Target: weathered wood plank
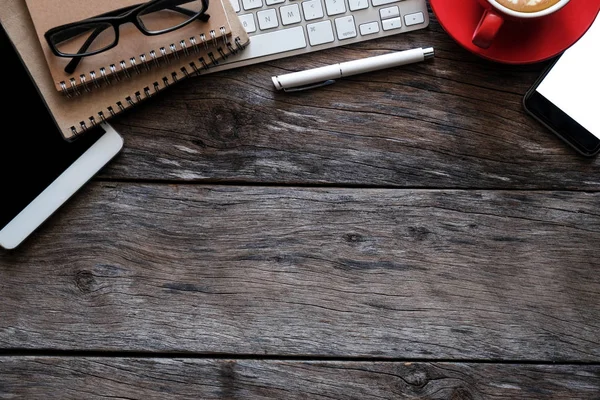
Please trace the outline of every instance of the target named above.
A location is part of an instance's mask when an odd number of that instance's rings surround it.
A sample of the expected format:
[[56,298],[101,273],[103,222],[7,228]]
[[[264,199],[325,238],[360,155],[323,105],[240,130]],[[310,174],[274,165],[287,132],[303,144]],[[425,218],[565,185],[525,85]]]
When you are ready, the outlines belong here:
[[108,398],[129,399],[245,399],[342,399],[346,400],[389,399],[450,399],[455,400],[498,399],[597,399],[600,392],[600,367],[596,365],[536,365],[456,363],[365,362],[315,361],[277,361],[225,359],[137,358],[8,357],[0,359],[0,398],[17,398],[104,399]]
[[[320,184],[439,188],[524,188],[595,190],[600,189],[600,158],[589,160],[582,158],[524,113],[521,103],[522,96],[547,64],[508,66],[480,59],[457,45],[443,30],[431,14],[432,22],[428,29],[379,40],[212,74],[185,81],[130,113],[116,119],[113,124],[126,136],[126,150],[103,174],[103,178],[217,182],[227,181],[240,182]],[[290,94],[274,90],[270,77],[287,72],[420,46],[432,46],[437,50],[435,59],[422,63],[350,77],[330,86],[302,93]]]
[[600,193],[560,192],[314,189],[92,183],[17,251],[0,253],[0,348],[168,351],[239,354],[369,356],[404,358],[598,361],[600,354],[600,213]]

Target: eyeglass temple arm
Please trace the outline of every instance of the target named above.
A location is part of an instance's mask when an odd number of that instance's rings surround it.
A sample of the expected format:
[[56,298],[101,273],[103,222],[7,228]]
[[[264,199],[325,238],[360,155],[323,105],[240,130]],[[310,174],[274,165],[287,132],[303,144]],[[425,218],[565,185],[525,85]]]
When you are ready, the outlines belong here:
[[[106,28],[97,28],[91,34],[79,50],[78,53],[82,53],[86,51],[93,42]],[[70,62],[65,67],[64,71],[69,74],[73,73],[83,57],[81,56],[77,56],[72,58]],[[100,15],[100,17],[104,17],[118,15],[137,7],[137,5],[123,8]],[[166,8],[191,16],[196,14],[196,12],[183,8],[178,7],[176,4]],[[201,14],[198,18],[204,22],[208,21],[210,16],[206,14]],[[59,36],[58,41],[67,39],[69,37],[75,36],[78,34],[70,34],[63,37]],[[185,2],[188,0],[175,0],[177,3]],[[158,9],[165,9],[163,7],[157,8]]]

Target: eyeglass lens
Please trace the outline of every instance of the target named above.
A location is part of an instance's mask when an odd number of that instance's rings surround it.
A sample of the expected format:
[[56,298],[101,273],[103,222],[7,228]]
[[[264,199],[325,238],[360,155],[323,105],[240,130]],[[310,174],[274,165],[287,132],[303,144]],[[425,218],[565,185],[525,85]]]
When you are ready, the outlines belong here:
[[113,26],[109,23],[98,23],[93,22],[86,23],[62,30],[54,34],[51,38],[57,50],[66,55],[76,55],[82,53],[94,52],[103,50],[112,46],[116,40],[116,32]]
[[173,28],[186,23],[191,19],[197,18],[198,14],[204,10],[204,6],[202,1],[170,0],[162,0],[143,10],[138,15],[138,20],[147,31],[153,33]]

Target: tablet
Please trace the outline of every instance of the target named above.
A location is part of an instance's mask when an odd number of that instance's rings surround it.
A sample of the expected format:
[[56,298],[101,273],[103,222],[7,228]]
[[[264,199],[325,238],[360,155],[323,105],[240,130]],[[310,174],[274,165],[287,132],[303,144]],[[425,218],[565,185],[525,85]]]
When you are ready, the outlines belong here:
[[3,68],[8,72],[19,91],[18,95],[6,96],[0,111],[0,216],[0,248],[13,249],[19,245],[29,236],[53,213],[117,154],[123,148],[123,139],[110,124],[103,123],[83,134],[71,142],[65,140],[61,133],[20,56],[3,26],[0,30],[0,46]]

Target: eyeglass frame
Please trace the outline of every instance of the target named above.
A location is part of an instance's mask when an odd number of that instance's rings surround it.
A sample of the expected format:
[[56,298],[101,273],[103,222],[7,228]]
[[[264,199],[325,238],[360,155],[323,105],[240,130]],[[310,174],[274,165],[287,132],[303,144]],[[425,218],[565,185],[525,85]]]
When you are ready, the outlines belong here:
[[[129,23],[134,24],[139,31],[147,36],[154,36],[170,32],[181,28],[198,19],[204,22],[208,21],[210,17],[206,12],[209,6],[209,0],[200,0],[202,3],[202,11],[196,13],[176,5],[190,0],[173,0],[173,6],[161,8],[168,9],[191,16],[197,14],[197,16],[175,26],[161,30],[155,31],[148,30],[139,19],[138,17],[144,10],[149,9],[157,3],[166,1],[164,0],[151,0],[142,4],[134,5],[107,12],[98,16],[89,18],[79,21],[61,25],[50,29],[44,34],[44,36],[53,54],[60,57],[73,58],[65,68],[65,72],[72,73],[82,58],[98,54],[111,49],[117,46],[119,42],[119,27],[124,24]],[[80,25],[84,27],[93,23],[101,23],[110,24],[114,30],[115,34],[114,42],[110,45],[101,49],[90,52],[75,55],[63,53],[59,51],[54,43],[51,39],[52,36],[63,30],[71,29]],[[80,49],[87,49],[100,33],[108,29],[108,25],[96,33],[97,29],[93,32]]]

